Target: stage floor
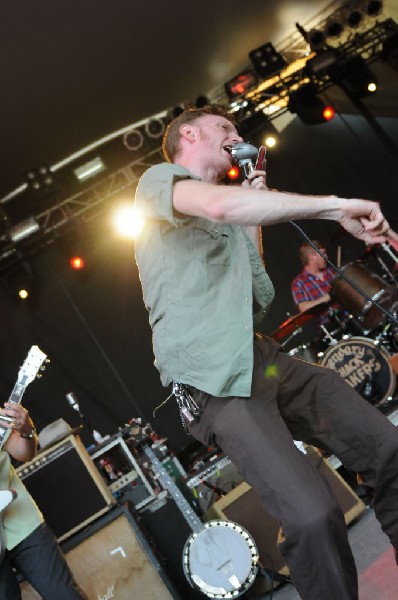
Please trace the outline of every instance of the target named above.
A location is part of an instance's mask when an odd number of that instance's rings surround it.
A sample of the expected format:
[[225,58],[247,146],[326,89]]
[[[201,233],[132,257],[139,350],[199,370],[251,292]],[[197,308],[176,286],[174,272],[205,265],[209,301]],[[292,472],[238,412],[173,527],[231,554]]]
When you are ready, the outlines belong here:
[[[387,536],[382,532],[378,522],[375,517],[373,509],[367,508],[360,518],[349,526],[349,537],[359,575],[359,600],[398,600],[398,567],[395,562],[394,554]],[[300,596],[292,585],[285,584],[274,590],[274,600],[299,600]]]

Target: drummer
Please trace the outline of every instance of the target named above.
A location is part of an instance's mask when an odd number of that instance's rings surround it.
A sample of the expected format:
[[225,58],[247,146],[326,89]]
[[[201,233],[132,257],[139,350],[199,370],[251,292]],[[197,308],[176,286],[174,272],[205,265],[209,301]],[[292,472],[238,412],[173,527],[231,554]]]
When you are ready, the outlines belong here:
[[[331,288],[331,283],[335,276],[335,272],[333,268],[327,266],[325,259],[313,248],[309,242],[301,244],[299,251],[300,259],[304,267],[301,273],[295,277],[291,284],[291,289],[294,302],[300,312],[303,312],[321,303],[329,303],[331,300],[330,294]],[[326,255],[325,245],[321,242],[313,239],[312,243],[317,246],[324,255]]]

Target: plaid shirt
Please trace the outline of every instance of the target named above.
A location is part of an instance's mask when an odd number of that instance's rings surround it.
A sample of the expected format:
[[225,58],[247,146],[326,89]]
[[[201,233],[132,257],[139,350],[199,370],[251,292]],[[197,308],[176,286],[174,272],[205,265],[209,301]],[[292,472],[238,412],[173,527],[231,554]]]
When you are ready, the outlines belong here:
[[302,302],[315,300],[326,294],[330,293],[331,282],[335,276],[335,270],[329,267],[323,271],[324,275],[324,279],[322,280],[310,273],[305,268],[292,282],[291,289],[295,306]]

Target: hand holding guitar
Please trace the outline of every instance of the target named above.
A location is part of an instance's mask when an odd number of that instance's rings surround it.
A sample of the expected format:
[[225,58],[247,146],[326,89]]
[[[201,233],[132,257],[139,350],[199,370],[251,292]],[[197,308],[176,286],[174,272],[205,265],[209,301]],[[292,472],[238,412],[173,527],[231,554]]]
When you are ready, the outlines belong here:
[[20,436],[29,439],[33,439],[29,436],[34,432],[34,426],[27,410],[19,404],[6,402],[0,412],[0,423],[4,428],[13,430],[18,432]]

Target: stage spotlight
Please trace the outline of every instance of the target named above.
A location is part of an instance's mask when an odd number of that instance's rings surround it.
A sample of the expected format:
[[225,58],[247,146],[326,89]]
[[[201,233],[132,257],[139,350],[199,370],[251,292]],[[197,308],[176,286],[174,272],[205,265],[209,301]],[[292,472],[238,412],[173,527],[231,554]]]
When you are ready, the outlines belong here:
[[327,72],[331,80],[345,90],[350,95],[359,98],[371,95],[377,90],[377,79],[373,74],[368,66],[362,57],[358,55],[344,58],[328,69]]
[[364,12],[358,7],[354,7],[351,11],[347,13],[346,18],[346,22],[349,28],[354,29],[356,29],[360,27],[363,23],[365,16]]
[[105,170],[105,165],[100,156],[98,156],[93,159],[82,165],[72,170],[73,171],[77,179],[81,182],[85,181]]
[[325,25],[325,34],[327,38],[337,39],[343,34],[345,26],[343,21],[340,17],[336,16],[330,18]]
[[168,109],[167,114],[167,121],[169,122],[178,117],[185,109],[184,105],[180,104],[175,106]]
[[54,182],[54,176],[50,168],[46,165],[41,165],[41,166],[31,169],[26,173],[26,181],[29,188],[36,191],[40,190],[44,188],[49,188]]
[[307,40],[309,44],[312,51],[314,52],[318,52],[324,48],[326,41],[326,36],[324,31],[317,29],[313,29],[308,32],[307,36]]
[[264,145],[268,148],[273,148],[277,145],[278,141],[278,139],[275,135],[268,133],[270,134],[266,134],[264,138]]
[[143,134],[140,129],[133,129],[123,134],[123,143],[128,150],[133,151],[137,151],[142,148],[144,142],[144,138]]
[[234,100],[236,98],[240,96],[248,91],[257,84],[258,80],[256,75],[253,71],[248,69],[240,73],[230,80],[224,84],[225,90],[230,100]]
[[317,90],[315,85],[310,83],[304,85],[297,90],[292,92],[289,97],[288,107],[289,111],[297,115],[305,125],[312,125],[321,124],[330,121],[334,115],[334,110],[332,106],[327,106],[319,96],[317,96]]
[[8,234],[12,242],[16,243],[31,236],[35,233],[39,231],[40,227],[39,224],[33,216],[32,216],[19,223],[12,227],[8,230]]
[[257,74],[264,79],[268,78],[280,72],[287,64],[281,53],[277,52],[271,43],[268,43],[249,52],[249,57]]
[[135,207],[130,204],[118,206],[113,215],[113,225],[115,230],[119,236],[129,239],[133,239],[139,236],[144,227],[144,219],[141,213]]
[[335,115],[335,111],[333,107],[329,105],[328,105],[324,107],[323,112],[323,116],[325,121],[330,121]]
[[237,181],[240,179],[241,175],[239,167],[235,166],[232,166],[227,173],[227,176],[229,180],[233,181]]
[[210,104],[210,103],[209,99],[205,96],[203,95],[201,95],[197,97],[195,101],[195,107],[198,108],[202,108],[205,106]]
[[144,129],[147,136],[153,139],[160,138],[163,134],[165,129],[165,125],[163,120],[159,118],[152,118],[145,123]]
[[15,300],[22,301],[33,300],[36,284],[34,274],[30,264],[24,259],[23,259],[19,266],[12,272],[7,275],[6,278],[7,285],[12,296]]
[[[268,145],[270,148],[275,146],[279,137],[279,136],[277,131],[270,121],[262,111],[257,111],[238,120],[238,129],[239,133],[244,140],[256,146],[264,145]],[[266,144],[266,139],[268,139],[269,144]],[[273,140],[270,142],[272,136]]]
[[374,18],[378,16],[382,12],[383,8],[383,2],[380,0],[371,0],[369,1],[365,1],[364,6],[364,11],[367,16]]
[[85,267],[85,261],[83,257],[78,255],[74,255],[76,256],[71,257],[69,262],[72,269],[76,270],[77,271],[83,270]]

